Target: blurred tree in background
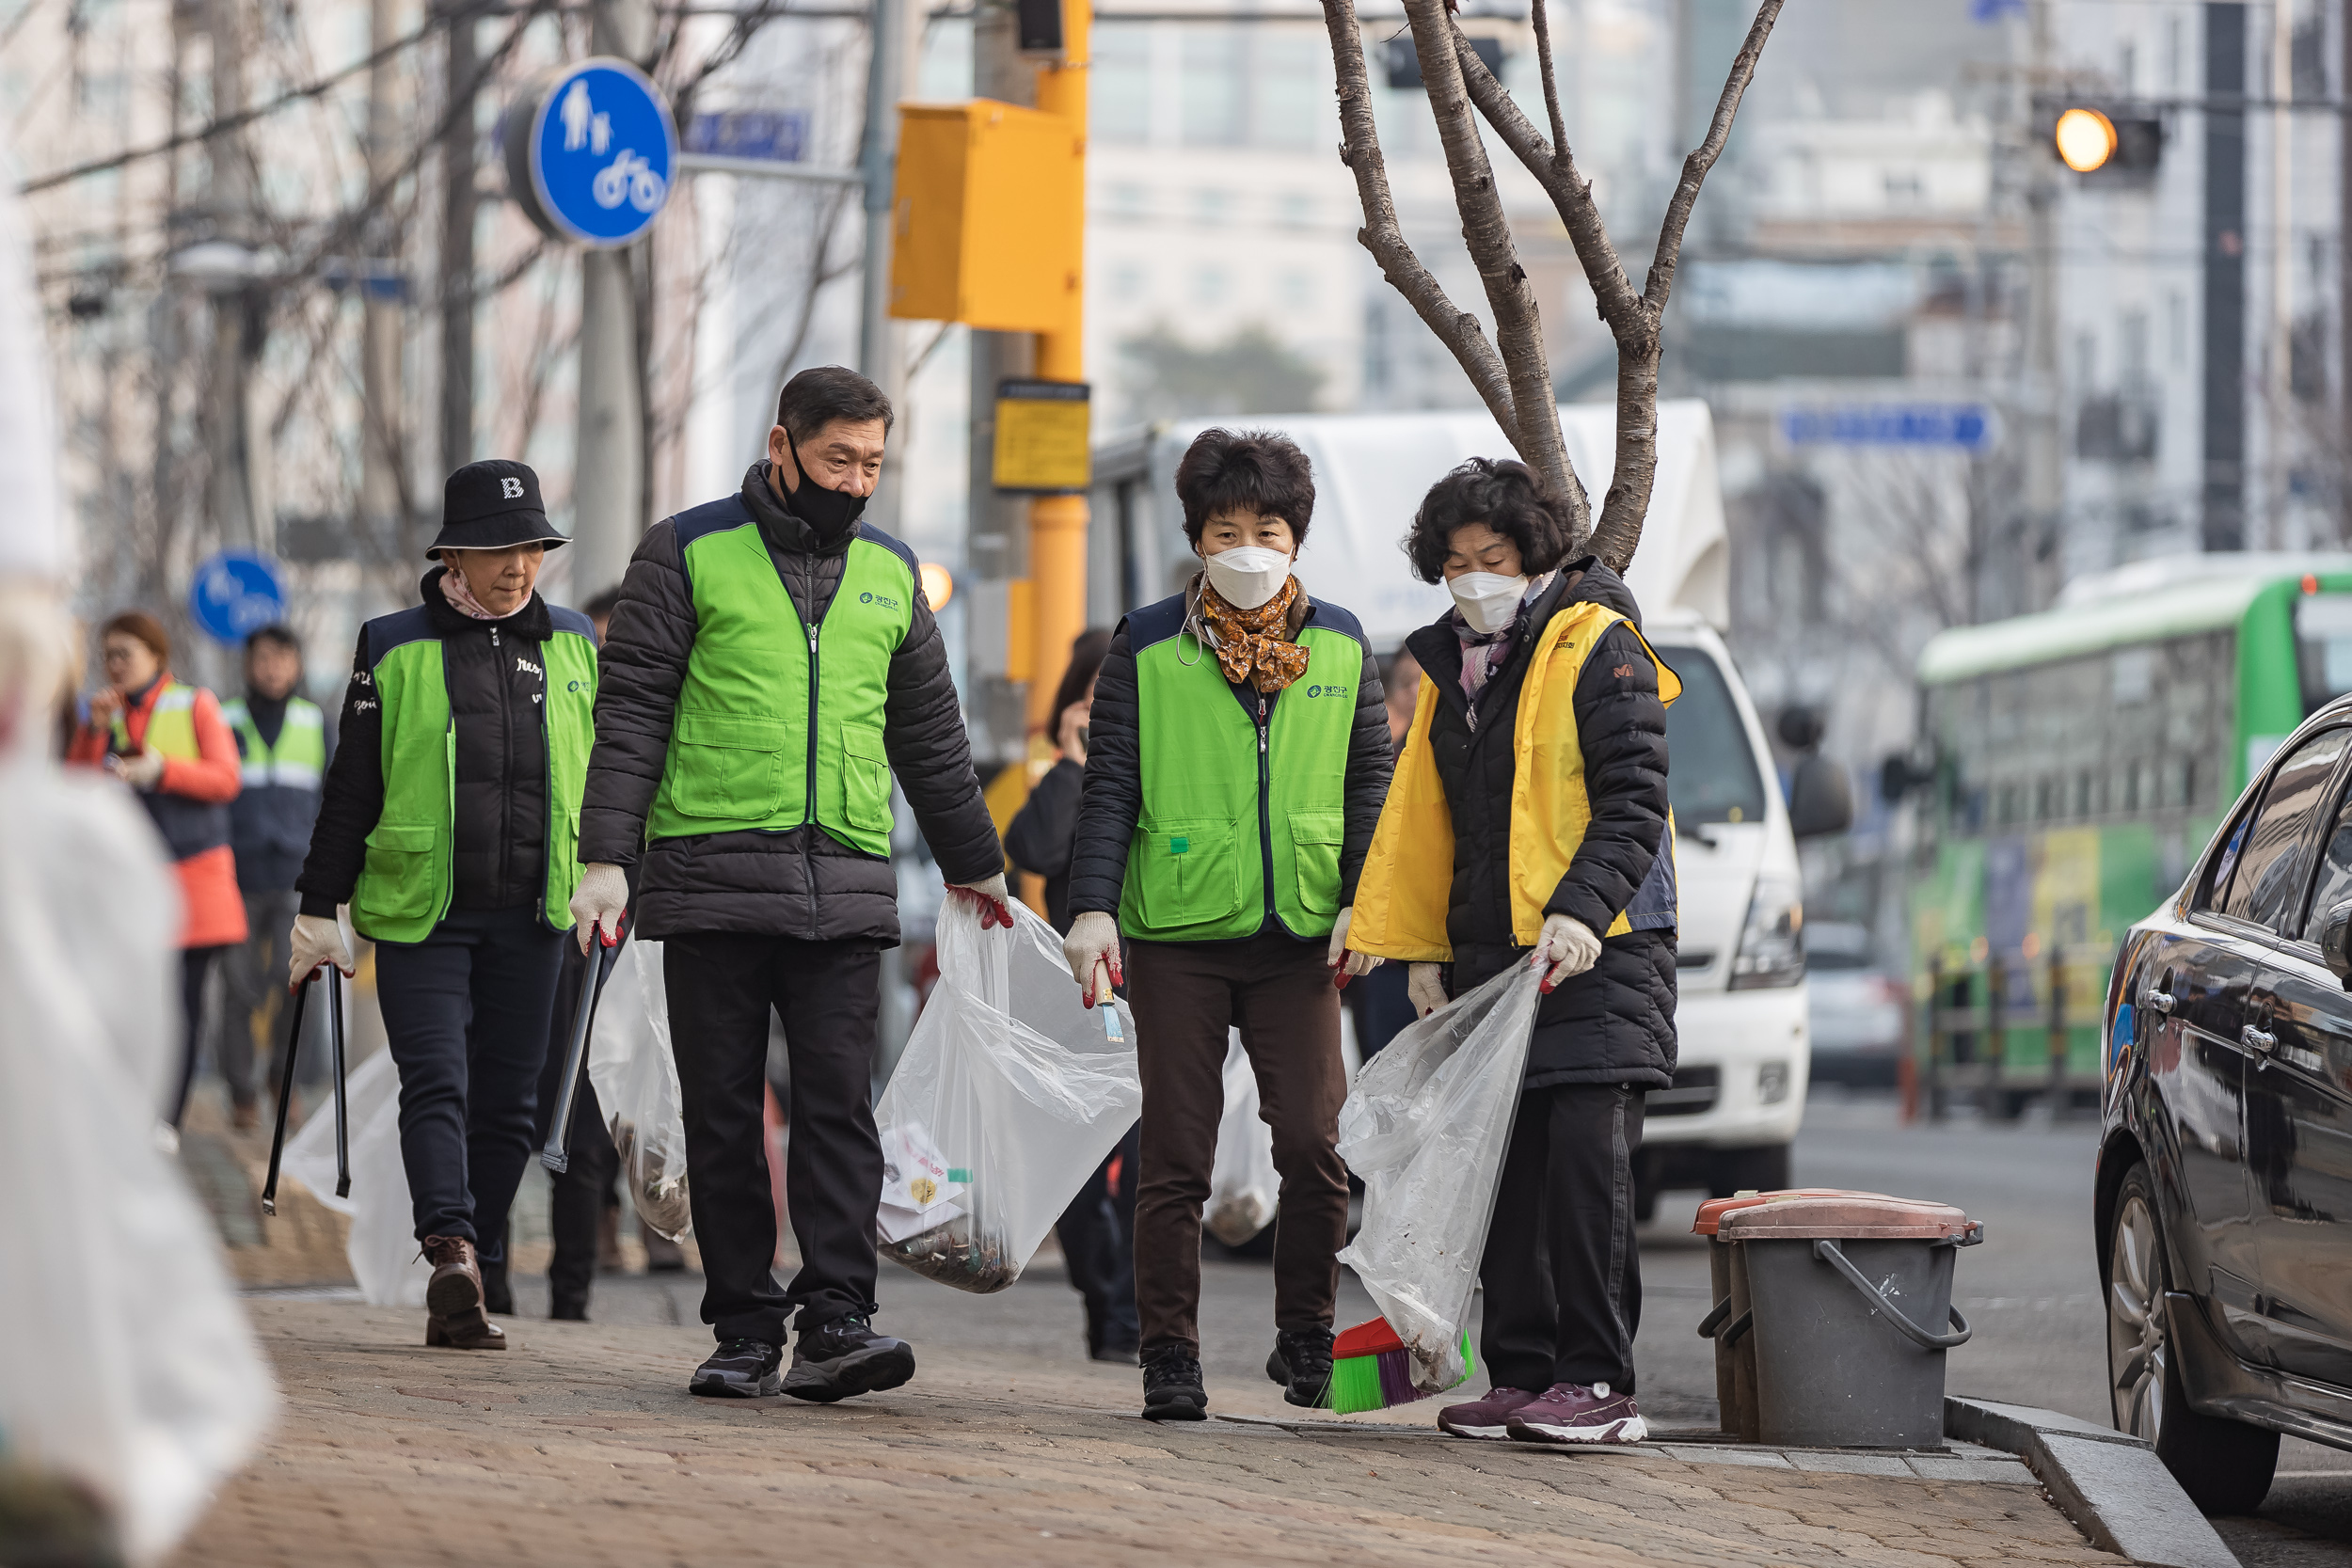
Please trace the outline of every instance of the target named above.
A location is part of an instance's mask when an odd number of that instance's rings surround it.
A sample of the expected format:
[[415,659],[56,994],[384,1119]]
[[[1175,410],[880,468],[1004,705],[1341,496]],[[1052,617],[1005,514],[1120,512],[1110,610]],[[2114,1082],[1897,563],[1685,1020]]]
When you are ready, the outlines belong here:
[[1123,395],[1145,420],[1309,412],[1312,409],[1326,377],[1323,370],[1259,324],[1245,325],[1221,341],[1200,344],[1181,337],[1164,321],[1148,331],[1123,340],[1119,346]]

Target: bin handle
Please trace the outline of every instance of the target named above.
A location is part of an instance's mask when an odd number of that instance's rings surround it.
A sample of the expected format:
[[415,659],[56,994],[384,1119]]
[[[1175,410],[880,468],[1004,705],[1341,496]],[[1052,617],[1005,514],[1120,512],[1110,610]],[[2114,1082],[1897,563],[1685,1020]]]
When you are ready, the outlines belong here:
[[1702,1338],[1713,1338],[1730,1313],[1731,1302],[1728,1295],[1724,1300],[1717,1304],[1697,1326],[1697,1335]]
[[1754,1315],[1752,1310],[1741,1315],[1722,1329],[1718,1340],[1720,1346],[1726,1349],[1734,1345],[1750,1331],[1753,1324]]
[[1814,1241],[1814,1255],[1839,1272],[1856,1290],[1882,1308],[1898,1331],[1925,1350],[1947,1350],[1963,1345],[1970,1339],[1973,1331],[1957,1307],[1947,1307],[1950,1325],[1956,1333],[1934,1335],[1917,1326],[1855,1267],[1833,1240],[1822,1238]]

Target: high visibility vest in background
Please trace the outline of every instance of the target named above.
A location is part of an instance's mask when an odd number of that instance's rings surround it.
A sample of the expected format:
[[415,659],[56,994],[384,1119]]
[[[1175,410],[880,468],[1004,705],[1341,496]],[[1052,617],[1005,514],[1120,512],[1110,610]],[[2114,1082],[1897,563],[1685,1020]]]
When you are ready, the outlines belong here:
[[[194,723],[194,709],[199,689],[177,681],[167,684],[154,699],[140,743],[131,741],[126,714],[119,711],[111,721],[118,751],[135,752],[141,744],[168,759],[200,762],[201,753]],[[229,843],[230,832],[230,813],[227,804],[195,800],[155,790],[144,790],[138,796],[176,860],[184,860]]]
[[247,790],[274,787],[320,790],[326,763],[324,715],[316,705],[301,697],[288,698],[277,745],[265,744],[244,699],[235,699],[223,705],[223,717],[240,739],[243,787]]
[[[1185,626],[1185,595],[1180,594],[1131,613],[1124,621],[1136,672],[1141,808],[1130,846],[1119,915],[1121,931],[1135,940],[1170,942],[1231,940],[1259,932],[1270,911],[1294,936],[1327,936],[1340,906],[1340,862],[1345,835],[1345,782],[1356,697],[1367,648],[1361,627],[1346,610],[1318,600],[1295,639],[1310,654],[1307,672],[1268,700],[1264,725],[1244,707],[1210,648]],[[1253,710],[1261,694],[1243,690]]]
[[[368,624],[373,682],[382,707],[383,804],[351,902],[353,924],[373,940],[411,942],[422,940],[446,913],[453,895],[453,801],[455,737],[440,640],[424,607],[418,607]],[[579,880],[578,819],[594,735],[594,705],[597,666],[593,624],[577,610],[549,606],[554,633],[541,645],[547,687],[541,716],[548,768],[546,859],[540,918],[553,930],[570,929],[569,899]]]
[[848,548],[839,584],[817,628],[806,626],[748,507],[734,496],[683,513],[675,522],[698,627],[677,700],[664,771],[646,823],[649,840],[752,830],[785,831],[813,822],[836,840],[872,855],[887,858],[893,819],[891,773],[883,738],[889,664],[912,626],[920,571],[912,551],[894,538],[861,523]]

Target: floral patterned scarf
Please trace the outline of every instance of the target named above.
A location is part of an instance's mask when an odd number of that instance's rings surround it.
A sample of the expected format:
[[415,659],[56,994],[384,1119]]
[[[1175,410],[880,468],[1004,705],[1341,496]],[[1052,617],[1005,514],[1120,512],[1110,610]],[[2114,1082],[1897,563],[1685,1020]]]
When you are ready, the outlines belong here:
[[1230,605],[1203,579],[1199,610],[1208,626],[1219,664],[1227,679],[1237,685],[1247,681],[1262,693],[1279,692],[1306,672],[1310,651],[1288,637],[1288,614],[1300,591],[1295,577],[1291,577],[1272,598],[1253,610],[1241,610]]

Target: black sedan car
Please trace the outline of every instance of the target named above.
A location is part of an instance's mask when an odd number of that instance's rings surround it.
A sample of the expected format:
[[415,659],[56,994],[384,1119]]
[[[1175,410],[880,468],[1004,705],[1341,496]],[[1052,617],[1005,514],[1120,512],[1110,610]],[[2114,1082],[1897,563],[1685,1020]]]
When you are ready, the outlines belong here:
[[2324,707],[2273,753],[2202,852],[2178,894],[2127,934],[2107,997],[2105,1113],[2094,1205],[2108,1315],[2108,1354],[2115,1425],[2150,1440],[2190,1497],[2208,1513],[2251,1512],[2268,1492],[2281,1433],[2352,1449],[2352,698]]

